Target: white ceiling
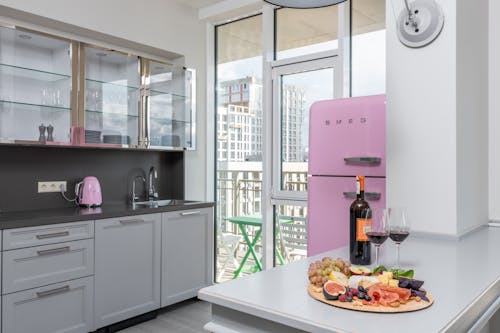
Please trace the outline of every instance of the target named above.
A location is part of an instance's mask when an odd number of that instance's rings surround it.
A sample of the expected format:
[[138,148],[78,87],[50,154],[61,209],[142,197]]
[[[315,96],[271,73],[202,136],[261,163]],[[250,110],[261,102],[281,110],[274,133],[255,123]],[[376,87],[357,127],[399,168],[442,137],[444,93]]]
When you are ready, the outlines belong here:
[[[292,9],[284,8],[278,10],[277,18],[278,36],[278,50],[286,50],[333,40],[337,39],[337,29],[338,5],[315,9]],[[262,49],[262,16],[258,15],[222,26],[217,30],[219,42],[218,49],[218,62],[223,63],[256,56],[260,54]],[[385,14],[386,0],[354,0],[352,16],[353,20],[352,29],[354,35],[385,29]]]
[[222,1],[220,0],[177,0],[177,2],[186,4],[187,5],[194,8],[199,8],[213,4]]

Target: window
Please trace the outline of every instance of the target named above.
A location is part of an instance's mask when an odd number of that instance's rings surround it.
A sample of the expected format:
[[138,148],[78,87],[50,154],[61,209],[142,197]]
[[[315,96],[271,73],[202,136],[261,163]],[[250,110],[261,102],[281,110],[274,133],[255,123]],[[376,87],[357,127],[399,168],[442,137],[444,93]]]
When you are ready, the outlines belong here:
[[283,8],[276,10],[276,60],[309,54],[323,51],[338,49],[338,6],[333,6],[314,9],[297,9]]
[[[221,25],[216,27],[216,79],[217,105],[216,122],[227,122],[230,132],[229,139],[220,132],[215,134],[216,140],[225,142],[223,146],[217,145],[218,149],[223,149],[222,154],[216,153],[220,157],[216,162],[216,212],[217,220],[216,281],[220,282],[233,278],[235,272],[240,272],[239,268],[247,248],[239,245],[242,238],[242,229],[238,224],[227,219],[247,215],[257,216],[261,214],[260,205],[262,174],[262,154],[261,149],[262,135],[255,135],[252,143],[248,142],[248,136],[244,133],[263,133],[257,126],[262,126],[262,92],[262,14]],[[245,230],[250,238],[256,237],[258,228],[244,225]],[[244,267],[258,265],[251,255]],[[254,248],[259,251],[261,244],[260,239]],[[240,275],[248,273],[242,269]],[[229,113],[229,118],[224,117]]]
[[352,46],[351,67],[352,79],[351,83],[352,87],[351,96],[359,96],[381,94],[385,93],[385,61],[386,57],[385,52],[386,35],[385,24],[385,16],[386,0],[352,0],[352,37],[351,42]]
[[307,207],[303,206],[277,205],[273,207],[275,214],[274,218],[276,239],[277,263],[282,265],[290,262],[304,258],[307,256],[307,225],[306,221],[307,215]]
[[[275,257],[275,263],[287,262],[305,255],[305,235],[301,235],[297,243],[287,242],[280,233],[305,228],[307,212],[307,190],[309,118],[309,109],[313,102],[323,99],[385,93],[385,0],[353,0],[338,5],[316,9],[275,9],[264,5],[265,17],[275,22],[263,22],[263,15],[257,15],[216,26],[216,134],[216,175],[217,281],[224,281],[246,273],[244,266],[254,271],[262,267],[259,258],[266,253],[265,267],[271,265],[270,257]],[[251,216],[259,220],[263,207],[266,221],[273,220],[274,224],[267,224],[262,228],[234,223],[235,217]],[[251,239],[258,237],[254,247],[258,257],[249,256],[245,265],[241,261],[247,252],[248,244],[240,237],[246,232]],[[274,56],[264,68],[272,70],[272,83],[263,80],[263,54]],[[272,110],[264,118],[263,101],[263,90],[273,96]],[[263,139],[265,122],[272,116],[272,138]],[[272,163],[266,160],[264,171],[262,147],[271,147]],[[275,36],[275,48],[262,44],[264,34]],[[263,172],[272,173],[272,185],[263,188]],[[351,58],[342,56],[349,53],[345,41],[351,36]],[[274,27],[272,31],[263,31],[263,26]],[[265,244],[260,238],[260,230],[265,236]],[[270,202],[262,200],[271,196]]]

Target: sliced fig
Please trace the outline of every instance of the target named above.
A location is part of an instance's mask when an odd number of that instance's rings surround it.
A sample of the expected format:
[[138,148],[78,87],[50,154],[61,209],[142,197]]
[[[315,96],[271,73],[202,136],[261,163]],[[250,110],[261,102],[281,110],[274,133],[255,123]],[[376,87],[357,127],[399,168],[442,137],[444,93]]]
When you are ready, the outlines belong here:
[[339,296],[346,293],[346,288],[342,285],[333,281],[328,281],[324,284],[323,289],[323,294],[326,299],[331,300],[337,300]]

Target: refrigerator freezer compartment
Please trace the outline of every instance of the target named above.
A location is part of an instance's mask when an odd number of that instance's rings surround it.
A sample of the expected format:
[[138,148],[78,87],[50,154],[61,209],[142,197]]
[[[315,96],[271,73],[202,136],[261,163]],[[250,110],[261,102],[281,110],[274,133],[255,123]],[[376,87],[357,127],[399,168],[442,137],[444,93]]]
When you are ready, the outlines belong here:
[[360,175],[384,177],[386,166],[385,159],[386,155],[385,142],[385,95],[370,96],[315,102],[311,108],[309,158],[309,174],[324,176],[339,176]]

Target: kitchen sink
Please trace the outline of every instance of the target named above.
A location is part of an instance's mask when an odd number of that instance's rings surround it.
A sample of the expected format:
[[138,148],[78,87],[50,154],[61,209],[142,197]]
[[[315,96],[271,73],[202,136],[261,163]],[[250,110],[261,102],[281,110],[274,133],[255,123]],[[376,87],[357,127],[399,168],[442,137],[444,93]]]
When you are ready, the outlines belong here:
[[166,206],[174,206],[185,205],[194,204],[198,203],[198,201],[194,201],[177,199],[167,199],[165,200],[154,200],[135,202],[133,204],[134,207],[141,208],[154,208]]

